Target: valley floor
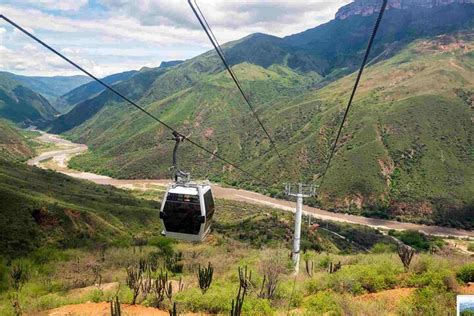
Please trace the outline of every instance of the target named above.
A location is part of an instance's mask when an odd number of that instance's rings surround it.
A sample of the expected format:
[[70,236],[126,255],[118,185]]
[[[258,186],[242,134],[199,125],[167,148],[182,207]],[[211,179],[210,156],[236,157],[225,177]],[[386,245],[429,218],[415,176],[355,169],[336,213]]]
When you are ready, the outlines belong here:
[[[109,177],[81,171],[73,170],[68,167],[68,161],[72,156],[83,153],[87,151],[87,145],[73,143],[56,135],[43,133],[37,140],[49,146],[53,145],[54,150],[40,153],[37,157],[33,158],[28,161],[28,165],[35,165],[39,167],[54,170],[76,178],[85,179],[92,181],[98,184],[111,185],[121,188],[148,191],[155,190],[159,198],[170,180],[130,179],[116,179]],[[362,225],[384,230],[416,230],[431,235],[462,238],[474,238],[474,232],[465,230],[438,226],[430,226],[418,224],[371,218],[347,214],[329,212],[321,209],[305,206],[304,209],[306,214],[322,220],[328,220]],[[259,204],[288,211],[294,211],[294,203],[287,201],[273,198],[257,193],[244,190],[225,187],[214,184],[213,191],[216,198]]]

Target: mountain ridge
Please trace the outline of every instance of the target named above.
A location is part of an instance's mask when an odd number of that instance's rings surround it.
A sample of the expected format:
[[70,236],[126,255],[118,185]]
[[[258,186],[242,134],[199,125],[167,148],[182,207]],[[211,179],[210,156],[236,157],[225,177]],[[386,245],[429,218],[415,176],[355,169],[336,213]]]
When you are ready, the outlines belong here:
[[10,73],[14,78],[17,81],[21,83],[26,87],[27,87],[46,98],[50,103],[54,104],[54,103],[58,97],[81,85],[86,84],[92,80],[87,76],[82,75],[64,76],[29,76],[21,75]]
[[[474,4],[474,0],[388,0],[386,10],[388,11],[393,9],[404,10],[409,10],[415,8],[422,8],[427,9],[454,4]],[[379,0],[355,0],[355,1],[340,8],[337,12],[335,16],[336,19],[344,20],[352,16],[360,15],[361,16],[369,16],[375,13],[379,12],[381,4]]]
[[[66,113],[83,100],[88,99],[94,95],[99,93],[105,89],[101,84],[95,81],[90,81],[73,89],[62,95],[55,101],[54,105],[57,110],[62,114]],[[127,79],[134,75],[138,71],[133,70],[127,71],[110,75],[100,79],[107,84],[113,85],[119,82]]]
[[58,113],[52,106],[47,99],[40,94],[25,86],[20,81],[16,80],[15,75],[5,72],[0,72],[0,117],[4,118],[16,123],[25,124],[37,123],[52,120]]

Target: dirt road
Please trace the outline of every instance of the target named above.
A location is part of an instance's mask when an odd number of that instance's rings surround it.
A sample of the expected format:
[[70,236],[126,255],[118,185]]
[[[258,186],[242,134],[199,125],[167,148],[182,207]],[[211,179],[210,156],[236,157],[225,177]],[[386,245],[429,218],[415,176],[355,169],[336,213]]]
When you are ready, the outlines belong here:
[[[46,143],[53,143],[57,148],[56,150],[42,153],[36,157],[26,162],[30,165],[34,165],[43,168],[49,168],[76,178],[89,180],[98,184],[111,185],[122,188],[135,189],[143,190],[149,187],[157,186],[163,189],[170,180],[148,180],[150,179],[124,180],[114,179],[109,177],[86,172],[82,172],[70,169],[67,164],[70,158],[73,156],[87,151],[87,146],[82,144],[76,144],[52,134],[43,133],[37,140]],[[320,219],[357,224],[383,229],[408,230],[417,230],[427,234],[447,237],[474,238],[474,232],[465,230],[436,226],[432,226],[378,219],[339,213],[334,213],[325,211],[314,207],[304,206],[304,213]],[[230,188],[225,188],[217,185],[213,185],[213,191],[216,198],[226,199],[246,202],[264,205],[288,211],[294,212],[294,203],[269,197],[264,195],[248,191]]]

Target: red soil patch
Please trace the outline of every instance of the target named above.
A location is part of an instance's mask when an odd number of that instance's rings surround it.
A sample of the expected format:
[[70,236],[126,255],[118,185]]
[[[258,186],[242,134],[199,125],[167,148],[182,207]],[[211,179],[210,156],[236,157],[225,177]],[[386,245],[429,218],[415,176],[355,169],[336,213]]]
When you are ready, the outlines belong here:
[[[104,302],[100,303],[89,303],[70,305],[66,305],[55,309],[44,311],[35,315],[62,316],[72,316],[76,315],[85,316],[110,316],[110,303]],[[121,308],[122,314],[127,315],[135,315],[168,316],[169,312],[160,310],[156,308],[147,307],[138,305],[121,304]],[[190,316],[195,315],[204,315],[202,314],[187,313],[189,314],[181,314]]]
[[459,294],[470,295],[474,295],[474,282],[471,282],[466,285],[459,288]]

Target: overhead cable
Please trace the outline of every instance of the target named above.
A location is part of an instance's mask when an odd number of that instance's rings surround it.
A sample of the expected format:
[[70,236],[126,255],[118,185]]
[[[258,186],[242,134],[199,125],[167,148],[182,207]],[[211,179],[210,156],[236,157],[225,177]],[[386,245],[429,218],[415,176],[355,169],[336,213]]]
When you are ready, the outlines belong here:
[[193,6],[192,0],[188,0],[188,3],[199,22],[224,65],[238,89],[243,98],[250,109],[253,115],[269,140],[271,146],[277,154],[278,157],[282,165],[286,167],[288,172],[290,172],[288,165],[283,158],[280,152],[277,147],[275,142],[262,122],[257,113],[249,98],[245,93],[240,82],[229,64],[221,47],[210,26],[195,0]]
[[198,148],[207,153],[238,170],[253,179],[264,184],[268,185],[267,182],[245,170],[223,157],[204,147],[178,131],[168,124],[164,122],[148,111],[116,90],[116,89],[95,76],[61,53],[16,23],[2,14],[0,17],[8,23],[28,36],[76,68],[87,75],[107,89],[124,100],[128,103],[144,113],[151,118],[171,131],[176,133]]
[[332,149],[323,174],[321,181],[319,185],[319,190],[323,186],[326,175],[330,166],[332,160],[340,137],[346,120],[350,109],[364,69],[368,59],[372,46],[387,5],[388,0],[383,0],[378,16],[365,53],[363,60],[356,78],[356,80],[350,96],[348,104],[345,110],[343,118],[340,126],[335,140],[333,144]]

